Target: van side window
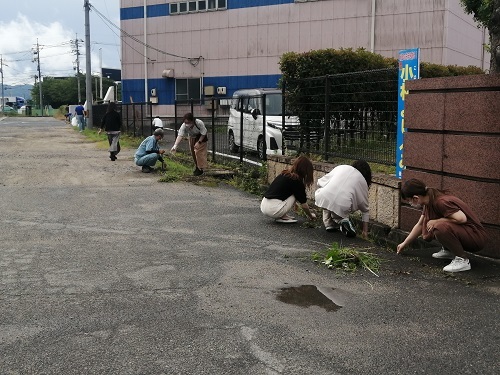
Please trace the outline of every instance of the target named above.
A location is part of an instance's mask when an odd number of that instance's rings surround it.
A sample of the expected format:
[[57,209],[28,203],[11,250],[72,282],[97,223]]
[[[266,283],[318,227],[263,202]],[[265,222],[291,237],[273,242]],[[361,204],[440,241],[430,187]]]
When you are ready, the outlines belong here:
[[244,97],[240,99],[241,101],[241,109],[243,113],[249,113],[249,99],[248,97]]
[[231,109],[233,109],[239,111],[239,99],[240,98],[236,97],[232,99],[231,105]]
[[251,97],[249,98],[248,107],[248,113],[252,113],[250,112],[254,109],[259,109],[259,102],[257,97]]

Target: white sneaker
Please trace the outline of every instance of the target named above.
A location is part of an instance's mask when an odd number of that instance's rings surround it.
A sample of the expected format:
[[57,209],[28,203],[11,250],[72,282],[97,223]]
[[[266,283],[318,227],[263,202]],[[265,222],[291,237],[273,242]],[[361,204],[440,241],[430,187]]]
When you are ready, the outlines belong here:
[[449,265],[445,266],[442,271],[449,272],[458,272],[470,270],[471,268],[470,264],[469,259],[466,259],[456,256]]
[[455,255],[451,252],[447,250],[442,247],[440,251],[432,254],[433,259],[434,258],[441,259],[454,259],[455,257]]

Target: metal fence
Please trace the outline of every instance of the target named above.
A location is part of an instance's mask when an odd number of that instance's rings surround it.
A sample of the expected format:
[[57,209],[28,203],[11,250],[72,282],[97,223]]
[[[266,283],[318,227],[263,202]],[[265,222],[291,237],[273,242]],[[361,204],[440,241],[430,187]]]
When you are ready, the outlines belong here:
[[[121,113],[123,126],[123,131],[128,134],[135,137],[145,137],[152,134],[152,119],[150,115],[152,112],[152,103],[131,103],[129,104],[117,104],[117,111]],[[93,105],[92,110],[93,123],[95,127],[99,127],[108,107],[108,104],[101,104],[97,105]]]
[[397,68],[334,75],[304,79],[286,83],[287,103],[287,110],[300,116],[301,140],[297,151],[321,155],[326,160],[336,157],[354,159],[360,158],[373,162],[390,165],[395,165],[396,130],[397,122]]
[[[184,114],[189,112],[193,113],[194,117],[203,121],[207,129],[209,155],[209,159],[214,163],[226,165],[240,164],[261,165],[262,160],[255,151],[239,147],[237,151],[229,142],[228,124],[229,122],[229,108],[226,106],[220,107],[221,98],[211,98],[200,104],[200,100],[193,100],[178,102],[175,103],[175,115],[173,121],[170,126],[174,131],[174,136],[177,137],[179,128],[182,124]],[[230,100],[228,97],[221,100]]]
[[[336,158],[359,159],[389,165],[395,165],[397,110],[397,69],[376,70],[303,79],[285,83],[281,96],[280,117],[266,109],[268,102],[276,102],[264,94],[246,96],[246,101],[236,101],[231,98],[216,98],[175,102],[175,117],[163,118],[166,129],[166,142],[172,142],[176,138],[185,113],[190,112],[205,123],[208,131],[209,160],[218,164],[244,163],[258,165],[265,161],[268,154],[285,154],[292,155],[298,153],[316,154],[326,161]],[[152,103],[118,104],[118,109],[122,114],[124,132],[137,137],[144,137],[152,134]],[[93,106],[94,124],[99,124],[106,110],[106,105]],[[187,141],[180,147],[187,150]]]

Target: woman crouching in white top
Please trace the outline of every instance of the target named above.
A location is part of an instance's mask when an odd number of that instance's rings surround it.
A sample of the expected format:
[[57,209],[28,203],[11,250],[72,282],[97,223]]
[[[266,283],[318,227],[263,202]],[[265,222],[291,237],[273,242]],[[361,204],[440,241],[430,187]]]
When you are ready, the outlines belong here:
[[340,165],[318,180],[317,184],[318,188],[315,193],[315,204],[319,207],[323,208],[323,222],[327,231],[331,232],[339,230],[348,237],[356,237],[356,232],[352,224],[349,219],[350,214],[358,210],[362,211],[362,221],[363,223],[362,234],[365,238],[368,234],[369,210],[369,205],[368,192],[372,176],[371,169],[367,162],[363,160],[357,160],[351,166],[347,165]]

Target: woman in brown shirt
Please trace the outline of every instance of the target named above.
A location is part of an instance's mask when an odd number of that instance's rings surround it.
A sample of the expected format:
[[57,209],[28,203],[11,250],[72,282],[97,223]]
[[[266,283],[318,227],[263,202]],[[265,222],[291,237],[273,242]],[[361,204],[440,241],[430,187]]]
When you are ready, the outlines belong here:
[[439,241],[443,247],[439,252],[433,254],[434,258],[453,259],[451,263],[442,270],[449,272],[457,272],[470,270],[471,268],[466,252],[477,252],[483,248],[487,240],[487,236],[484,228],[475,214],[466,203],[445,191],[426,187],[424,183],[417,179],[412,179],[405,182],[401,189],[401,197],[414,207],[422,207],[422,215],[408,236],[397,248],[398,254],[409,244],[420,235],[427,241],[435,239]]

